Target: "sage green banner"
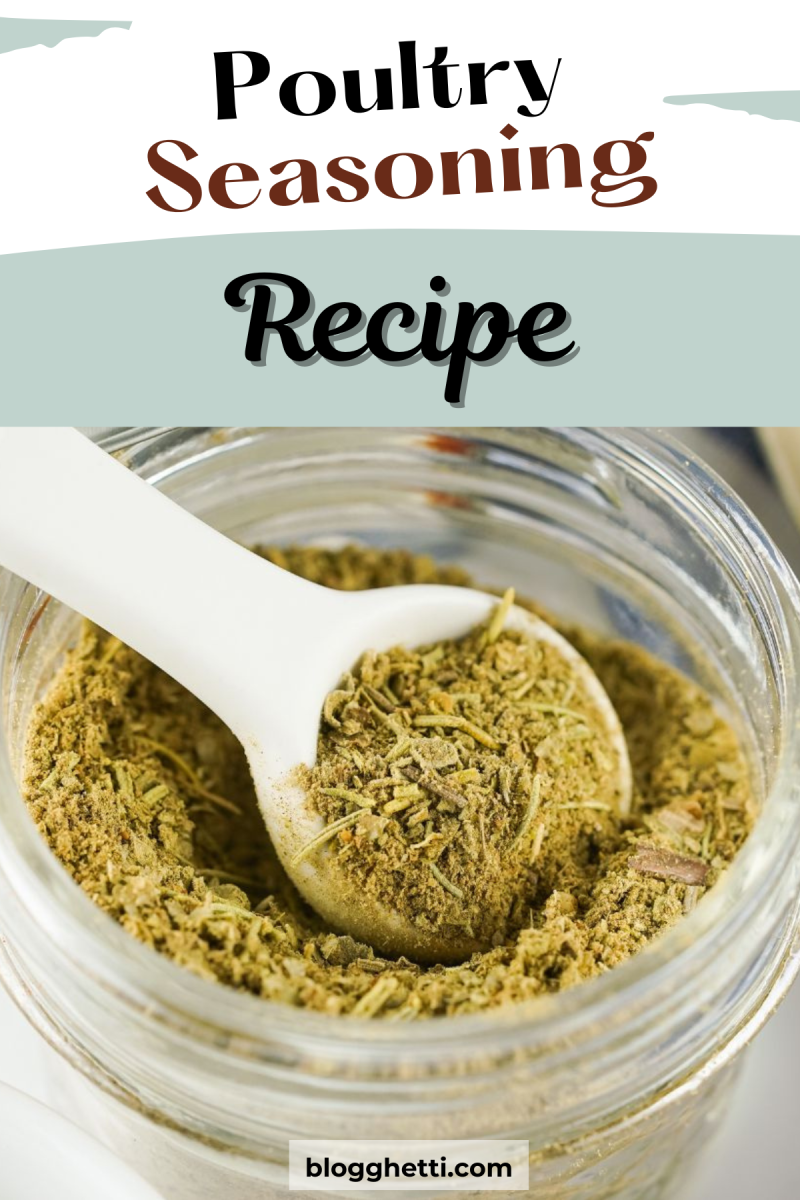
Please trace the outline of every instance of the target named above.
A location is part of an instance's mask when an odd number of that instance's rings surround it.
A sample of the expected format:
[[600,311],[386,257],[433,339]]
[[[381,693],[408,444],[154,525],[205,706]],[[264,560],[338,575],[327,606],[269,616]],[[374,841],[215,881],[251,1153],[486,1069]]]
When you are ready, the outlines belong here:
[[[568,232],[358,231],[191,238],[28,253],[0,258],[3,353],[2,419],[4,423],[139,424],[397,425],[440,421],[455,425],[558,423],[702,425],[798,423],[796,352],[800,239],[792,237]],[[299,365],[287,359],[277,335],[270,335],[264,366],[248,362],[244,353],[251,313],[227,305],[223,290],[234,277],[255,272],[292,275],[314,296],[315,315],[334,302],[353,301],[368,316],[381,304],[404,301],[422,314],[428,301],[440,301],[447,312],[443,343],[449,346],[459,301],[502,303],[517,321],[533,305],[554,300],[569,310],[570,329],[541,344],[552,349],[576,342],[572,355],[552,365],[532,362],[511,342],[499,361],[472,364],[462,408],[443,400],[447,365],[418,360],[394,366],[369,356],[344,365],[319,360]],[[392,344],[411,345],[420,337],[393,324]],[[450,293],[438,296],[429,285],[436,274],[447,280]],[[303,345],[310,346],[313,319],[296,327]],[[363,333],[336,340],[341,349],[363,344]],[[288,311],[288,293],[275,304]]]
[[109,28],[130,28],[131,22],[127,21],[51,20],[22,18],[0,17],[0,54],[37,45],[44,45],[52,48],[67,38],[78,37],[96,37]]

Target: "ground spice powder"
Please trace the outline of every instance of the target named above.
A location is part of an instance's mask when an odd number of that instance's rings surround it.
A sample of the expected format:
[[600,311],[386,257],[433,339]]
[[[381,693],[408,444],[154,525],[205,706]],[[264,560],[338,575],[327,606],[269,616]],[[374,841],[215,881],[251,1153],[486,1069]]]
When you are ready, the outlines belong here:
[[[491,948],[454,967],[381,959],[370,947],[325,929],[289,883],[269,844],[241,746],[216,717],[169,677],[115,639],[87,624],[30,723],[23,790],[32,817],[51,848],[84,891],[132,935],[198,975],[276,1001],[328,1013],[399,1019],[478,1011],[527,1000],[593,978],[627,959],[692,908],[730,863],[752,826],[755,805],[738,740],[702,690],[640,648],[572,629],[561,629],[592,665],[620,715],[635,777],[631,819],[622,819],[602,792],[601,764],[591,805],[567,799],[549,768],[536,796],[530,762],[492,763],[494,789],[485,763],[450,762],[452,740],[441,727],[398,754],[410,790],[399,796],[387,787],[374,811],[389,842],[430,840],[438,855],[420,858],[427,900],[437,897],[440,914],[452,913],[467,880],[447,876],[444,850],[455,836],[476,837],[475,856],[482,854],[478,801],[489,796],[502,821],[488,845],[520,855],[528,885],[493,906]],[[300,547],[259,551],[275,563],[326,586],[352,589],[418,582],[472,583],[464,572],[409,553],[351,546],[334,551]],[[423,679],[443,695],[454,690],[432,662],[427,675],[389,671],[386,693],[383,664],[374,656],[363,663],[359,708],[383,713]],[[340,736],[352,695],[330,708],[327,728]],[[335,850],[354,856],[358,821],[338,832]],[[356,803],[322,792],[331,818]],[[429,790],[446,771],[453,796]],[[455,794],[473,814],[464,830]],[[383,697],[363,706],[364,684]],[[363,716],[356,715],[355,743],[366,733]],[[386,805],[408,798],[412,803],[385,814]],[[409,827],[411,816],[428,808],[428,814]],[[545,764],[551,728],[543,732]],[[475,741],[456,737],[466,749]]]

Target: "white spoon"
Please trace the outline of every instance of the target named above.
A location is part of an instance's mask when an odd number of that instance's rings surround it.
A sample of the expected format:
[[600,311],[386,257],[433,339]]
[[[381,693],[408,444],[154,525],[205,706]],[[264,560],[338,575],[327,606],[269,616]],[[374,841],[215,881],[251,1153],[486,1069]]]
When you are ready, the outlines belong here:
[[[322,702],[366,649],[382,651],[400,643],[411,647],[461,635],[488,617],[498,598],[460,587],[417,585],[358,592],[339,592],[305,581],[261,559],[178,506],[72,428],[0,428],[0,563],[87,617],[162,668],[210,707],[239,738],[246,752],[264,819],[281,861],[304,896],[331,925],[388,952],[424,959],[454,959],[476,947],[440,943],[391,910],[364,899],[337,868],[328,847],[292,868],[292,857],[323,828],[323,821],[288,777],[299,764],[314,765]],[[605,719],[610,744],[616,751],[622,812],[630,802],[631,776],[625,741],[614,709],[592,670],[571,645],[542,620],[515,606],[506,625],[558,647],[574,668]]]

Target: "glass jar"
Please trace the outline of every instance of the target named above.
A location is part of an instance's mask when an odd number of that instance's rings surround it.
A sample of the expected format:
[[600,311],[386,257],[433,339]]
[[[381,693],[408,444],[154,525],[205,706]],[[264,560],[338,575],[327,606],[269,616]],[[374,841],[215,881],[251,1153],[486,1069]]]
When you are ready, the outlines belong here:
[[634,960],[581,987],[513,1010],[407,1024],[330,1017],[276,1005],[196,978],[138,943],[90,902],[47,849],[28,817],[17,782],[27,716],[77,627],[75,616],[11,575],[0,578],[0,958],[3,980],[27,1015],[67,1062],[70,1111],[149,1179],[170,1200],[261,1200],[285,1195],[289,1138],[526,1138],[531,1148],[530,1192],[541,1200],[640,1200],[672,1194],[724,1110],[743,1049],[783,995],[798,966],[798,606],[798,585],[768,537],[720,480],[666,436],[635,430],[198,429],[109,431],[103,440],[135,470],[210,522],[246,543],[356,539],[377,545],[400,545],[466,566],[481,584],[515,587],[568,617],[645,645],[709,687],[744,737],[763,810],[755,831],[723,881],[679,925]]

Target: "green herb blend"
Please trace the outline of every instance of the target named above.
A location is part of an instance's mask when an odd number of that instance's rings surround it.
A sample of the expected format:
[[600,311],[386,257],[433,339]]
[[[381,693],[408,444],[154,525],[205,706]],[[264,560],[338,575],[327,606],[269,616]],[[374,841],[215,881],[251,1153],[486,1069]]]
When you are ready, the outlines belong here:
[[[241,746],[217,718],[164,673],[109,636],[88,624],[30,722],[23,789],[31,814],[54,852],[89,896],[134,936],[201,976],[281,1002],[329,1013],[400,1019],[475,1011],[523,1001],[589,979],[624,961],[682,916],[716,882],[747,836],[755,810],[744,759],[735,736],[702,690],[638,647],[570,629],[560,629],[592,665],[620,715],[635,777],[631,817],[620,818],[591,712],[566,679],[552,679],[552,695],[541,695],[529,649],[512,634],[467,638],[457,650],[367,655],[325,707],[318,764],[308,779],[314,801],[329,822],[347,818],[324,846],[381,898],[391,895],[418,919],[462,922],[465,904],[476,931],[493,947],[454,967],[385,960],[351,938],[326,929],[289,884],[269,844]],[[327,586],[353,589],[419,582],[472,583],[465,573],[404,552],[348,547],[338,551],[303,548],[261,551],[275,563]],[[511,854],[520,871],[513,890],[496,885]]]

